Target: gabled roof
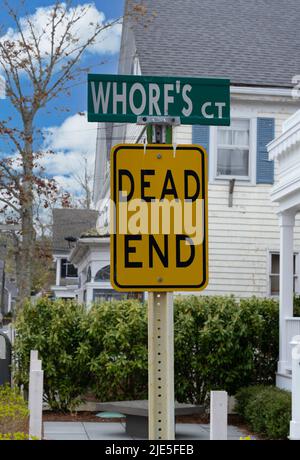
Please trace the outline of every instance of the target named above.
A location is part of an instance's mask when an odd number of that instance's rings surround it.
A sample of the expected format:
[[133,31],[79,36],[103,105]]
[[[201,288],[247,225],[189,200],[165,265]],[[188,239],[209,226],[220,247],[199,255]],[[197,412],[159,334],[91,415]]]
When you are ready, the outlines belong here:
[[[300,73],[300,54],[299,50],[300,38],[300,0],[150,0],[138,1],[147,8],[146,14],[139,20],[132,20],[131,24],[127,23],[133,30],[137,53],[143,75],[177,75],[226,77],[231,79],[232,84],[237,85],[281,87],[293,87],[292,77]],[[126,0],[126,8],[131,9],[136,0]]]
[[53,252],[60,252],[62,251],[67,252],[70,250],[69,245],[65,238],[70,237],[78,238],[85,232],[96,226],[96,222],[99,214],[97,211],[93,210],[81,209],[64,208],[60,209],[53,209]]

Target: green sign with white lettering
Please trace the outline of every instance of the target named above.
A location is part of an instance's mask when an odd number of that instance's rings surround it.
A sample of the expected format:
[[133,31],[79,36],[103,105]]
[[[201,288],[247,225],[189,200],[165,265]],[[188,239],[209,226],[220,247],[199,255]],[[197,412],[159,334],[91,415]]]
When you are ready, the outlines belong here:
[[150,116],[157,117],[170,116],[179,117],[181,124],[216,125],[230,125],[230,81],[226,79],[206,78],[172,77],[122,75],[88,74],[88,122],[113,122],[136,123],[138,116]]

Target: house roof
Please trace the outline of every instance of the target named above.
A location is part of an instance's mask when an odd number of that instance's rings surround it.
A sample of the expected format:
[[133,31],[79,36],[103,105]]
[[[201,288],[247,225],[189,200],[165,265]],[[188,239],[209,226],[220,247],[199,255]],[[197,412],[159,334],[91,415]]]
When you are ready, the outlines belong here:
[[61,251],[68,252],[70,248],[68,242],[64,239],[67,237],[71,237],[78,238],[85,232],[96,226],[96,222],[99,214],[97,211],[84,209],[78,209],[64,208],[62,209],[53,209],[53,251],[57,252]]
[[[259,0],[255,1],[239,0],[142,0],[142,4],[148,9],[140,20],[132,20],[130,25],[134,33],[136,48],[143,75],[163,75],[223,77],[230,78],[233,85],[283,87],[293,87],[292,77],[300,73],[300,55],[299,51],[300,35],[300,0]],[[126,0],[126,8],[130,9],[136,0]]]

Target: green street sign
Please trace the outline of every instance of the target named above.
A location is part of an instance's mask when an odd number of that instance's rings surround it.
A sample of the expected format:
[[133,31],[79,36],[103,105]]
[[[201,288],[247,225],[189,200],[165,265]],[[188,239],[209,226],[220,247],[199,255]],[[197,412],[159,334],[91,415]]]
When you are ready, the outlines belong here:
[[88,122],[113,122],[136,123],[137,117],[144,116],[162,117],[167,116],[179,117],[181,124],[216,125],[223,125],[228,126],[230,122],[230,83],[229,79],[150,76],[89,74],[88,79]]

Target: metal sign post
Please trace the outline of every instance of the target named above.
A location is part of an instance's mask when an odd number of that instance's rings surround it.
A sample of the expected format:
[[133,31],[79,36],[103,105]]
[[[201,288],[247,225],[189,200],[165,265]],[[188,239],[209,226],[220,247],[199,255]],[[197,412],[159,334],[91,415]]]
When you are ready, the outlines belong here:
[[[111,152],[111,198],[113,203],[111,245],[111,283],[117,291],[148,291],[148,364],[149,440],[175,440],[174,379],[173,290],[203,290],[208,282],[207,247],[207,163],[206,154],[202,147],[195,145],[172,145],[172,126],[180,124],[177,117],[154,117],[142,116],[137,123],[147,125],[148,146],[125,144],[114,146]],[[157,215],[153,210],[156,204],[168,206]],[[174,208],[170,218],[170,203],[174,206],[179,204],[179,211]],[[195,217],[196,225],[188,226],[189,218]],[[169,196],[176,198],[173,202]]]
[[173,293],[167,292],[148,292],[148,388],[149,440],[175,440],[175,420],[174,397],[174,344],[173,321]]
[[[175,440],[174,373],[173,294],[173,290],[199,291],[205,288],[208,282],[207,199],[207,154],[200,145],[180,145],[172,148],[172,127],[179,124],[190,124],[230,126],[230,81],[226,79],[154,76],[112,75],[99,75],[89,74],[88,79],[88,121],[134,123],[146,125],[149,148],[140,144],[122,144],[113,147],[111,153],[111,198],[112,202],[111,219],[111,284],[117,291],[148,291],[148,357],[149,440]],[[159,217],[152,216],[153,205],[171,205],[175,207],[176,203],[187,205],[180,217],[173,212],[173,231],[158,230],[144,231],[141,227],[150,222],[159,223]],[[184,221],[186,210],[190,220],[187,229],[177,231],[176,224]],[[131,215],[139,207],[140,215]],[[197,225],[192,222],[195,216]]]
[[[173,292],[148,292],[148,414],[149,440],[175,440],[175,418],[174,395],[174,335]],[[168,131],[169,142],[172,143],[172,126],[160,125],[149,125],[148,130],[148,142],[157,143],[165,143]]]

